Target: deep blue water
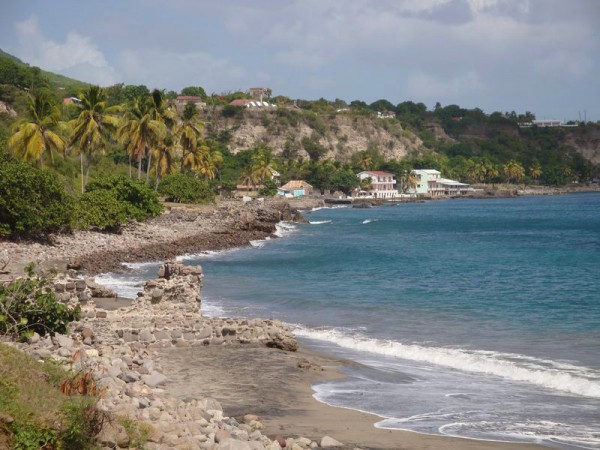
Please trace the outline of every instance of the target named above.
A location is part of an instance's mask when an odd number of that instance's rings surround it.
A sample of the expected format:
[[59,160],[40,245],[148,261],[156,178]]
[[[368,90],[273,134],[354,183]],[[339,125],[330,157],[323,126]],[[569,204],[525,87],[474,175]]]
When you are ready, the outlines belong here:
[[[364,363],[363,367],[347,369],[348,379],[315,386],[318,400],[375,413],[383,417],[378,426],[477,438],[541,442],[559,448],[600,448],[600,194],[579,194],[561,196],[479,200],[456,200],[390,205],[369,209],[322,209],[306,214],[312,224],[281,227],[283,238],[257,243],[251,248],[191,257],[189,262],[204,266],[203,310],[209,314],[274,317],[298,326],[296,333],[308,345]],[[116,281],[126,284],[154,275],[156,265],[144,265]]]

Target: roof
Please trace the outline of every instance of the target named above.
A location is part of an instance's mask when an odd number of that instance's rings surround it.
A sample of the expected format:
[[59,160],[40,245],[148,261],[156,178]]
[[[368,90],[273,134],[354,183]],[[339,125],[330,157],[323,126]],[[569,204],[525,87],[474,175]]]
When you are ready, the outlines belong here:
[[433,175],[441,174],[441,172],[434,169],[416,169],[412,171],[415,172],[419,172],[428,174]]
[[364,171],[359,173],[365,173],[374,175],[379,176],[391,176],[393,177],[394,175],[390,173],[382,171]]
[[281,189],[287,190],[300,189],[313,189],[313,188],[310,184],[303,180],[292,180],[285,184],[285,185],[281,186]]
[[235,99],[229,103],[229,105],[234,106],[244,106],[253,101],[250,99]]
[[443,185],[456,186],[469,186],[468,184],[462,183],[458,181],[453,180],[449,179],[441,178],[437,180],[437,182]]

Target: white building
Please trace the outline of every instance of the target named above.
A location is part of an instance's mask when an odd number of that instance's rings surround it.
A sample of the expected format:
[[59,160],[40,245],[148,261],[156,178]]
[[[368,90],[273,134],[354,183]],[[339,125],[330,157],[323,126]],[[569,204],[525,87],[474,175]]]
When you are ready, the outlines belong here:
[[411,194],[435,197],[450,195],[457,195],[464,194],[471,190],[470,185],[441,177],[441,172],[433,169],[420,169],[418,170],[413,170],[412,173],[415,177],[415,186],[409,190]]
[[381,171],[364,171],[357,174],[357,177],[361,180],[371,179],[371,184],[367,189],[375,198],[388,199],[393,198],[398,196],[398,192],[395,187],[396,181],[393,174]]

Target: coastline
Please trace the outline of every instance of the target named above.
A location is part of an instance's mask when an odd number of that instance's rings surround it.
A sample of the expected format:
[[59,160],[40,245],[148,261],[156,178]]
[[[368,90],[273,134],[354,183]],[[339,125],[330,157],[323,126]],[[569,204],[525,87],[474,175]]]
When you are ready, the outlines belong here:
[[[263,432],[270,436],[280,435],[284,438],[331,436],[344,444],[343,449],[396,450],[400,449],[421,450],[436,448],[455,450],[504,450],[515,449],[530,450],[547,448],[531,443],[489,441],[377,428],[374,424],[382,419],[378,416],[360,411],[332,406],[314,399],[312,385],[343,378],[341,367],[358,363],[315,352],[302,344],[297,352],[291,353],[255,347],[194,348],[164,352],[159,356],[166,369],[165,373],[171,381],[166,388],[168,393],[180,399],[192,397],[201,391],[220,400],[225,413],[239,419],[248,413],[258,415],[264,426]],[[219,361],[219,365],[211,364],[215,360]]]
[[[250,241],[271,236],[275,225],[282,219],[279,201],[275,209],[259,207],[271,211],[259,217],[244,217],[239,208],[227,207],[226,214],[219,208],[204,210],[191,221],[196,212],[173,210],[151,225],[137,224],[120,236],[124,244],[112,246],[110,242],[113,237],[96,233],[93,242],[89,243],[89,233],[59,239],[58,245],[49,249],[38,243],[22,250],[17,243],[7,247],[0,243],[0,251],[17,247],[17,256],[9,268],[27,264],[24,258],[37,254],[44,270],[55,266],[60,272],[76,264],[88,274],[103,272],[107,270],[124,270],[120,263],[150,261],[206,250],[221,250],[249,245]],[[265,434],[271,435],[320,437],[328,434],[347,444],[346,448],[360,447],[364,449],[412,449],[417,450],[429,448],[474,449],[545,448],[538,445],[482,441],[442,436],[421,434],[408,431],[377,429],[373,424],[381,419],[374,415],[353,410],[330,406],[314,399],[311,385],[344,376],[336,367],[352,363],[316,354],[302,347],[297,354],[284,353],[270,349],[260,349],[273,358],[283,358],[295,368],[298,361],[290,358],[302,358],[309,361],[309,368],[301,368],[299,375],[290,379],[281,365],[273,378],[279,382],[263,389],[271,390],[277,386],[277,391],[288,403],[288,407],[276,407],[261,399],[266,410],[277,410],[279,414],[261,414]],[[212,361],[222,361],[234,347],[217,347]],[[156,233],[165,233],[167,229],[171,235],[178,230],[183,230],[182,236],[174,239],[156,239]],[[260,368],[248,366],[257,359],[247,358],[242,366],[247,373],[256,374]],[[238,389],[235,393],[244,401],[249,400],[247,392]],[[228,384],[222,375],[213,382],[217,387]],[[230,413],[226,402],[222,402],[226,413],[234,416],[240,412],[235,410]],[[167,367],[168,358],[156,358],[161,366]],[[188,371],[186,382],[195,385],[189,378],[194,374]],[[240,379],[230,381],[235,386],[241,386]],[[250,205],[250,210],[256,213],[257,205]],[[98,240],[104,240],[105,244],[98,248]],[[200,222],[203,226],[202,231],[196,230]],[[263,381],[260,377],[256,380],[258,386]],[[323,366],[324,372],[314,368]]]

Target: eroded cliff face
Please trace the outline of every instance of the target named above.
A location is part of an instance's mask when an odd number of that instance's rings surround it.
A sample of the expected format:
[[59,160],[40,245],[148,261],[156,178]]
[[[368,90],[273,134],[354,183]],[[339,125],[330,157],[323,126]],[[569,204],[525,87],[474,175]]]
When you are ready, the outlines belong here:
[[585,158],[594,164],[600,164],[600,129],[589,129],[587,128],[566,133],[562,141],[562,144],[569,147],[582,154],[584,158]]
[[310,158],[306,145],[317,144],[322,152],[321,159],[329,158],[345,162],[357,153],[372,148],[377,148],[386,159],[399,159],[411,152],[422,148],[423,143],[419,137],[412,132],[403,128],[399,121],[392,119],[380,119],[343,113],[318,115],[307,115],[293,111],[254,111],[244,110],[241,116],[230,118],[219,117],[218,113],[206,119],[214,131],[228,130],[230,137],[228,147],[233,154],[262,144],[271,147],[276,155]]

